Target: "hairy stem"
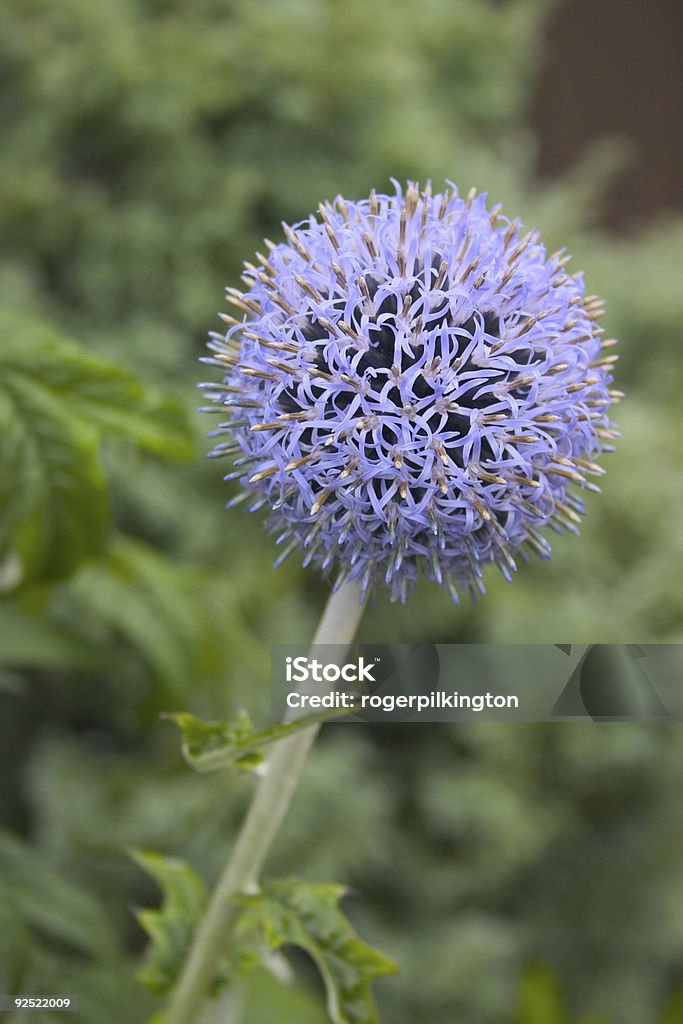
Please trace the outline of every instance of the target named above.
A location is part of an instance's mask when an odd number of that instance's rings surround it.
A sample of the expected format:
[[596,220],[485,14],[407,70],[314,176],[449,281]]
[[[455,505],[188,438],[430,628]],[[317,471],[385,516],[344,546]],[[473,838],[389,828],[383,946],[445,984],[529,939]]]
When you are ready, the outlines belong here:
[[[290,804],[303,769],[306,758],[320,728],[315,724],[277,743],[257,788],[228,862],[213,892],[205,914],[196,931],[178,982],[171,995],[163,1024],[194,1024],[214,978],[220,958],[227,949],[232,928],[240,911],[231,901],[231,897],[255,883],[275,837]],[[313,640],[313,645],[326,644],[346,645],[352,641],[363,613],[359,584],[347,583],[330,596]]]

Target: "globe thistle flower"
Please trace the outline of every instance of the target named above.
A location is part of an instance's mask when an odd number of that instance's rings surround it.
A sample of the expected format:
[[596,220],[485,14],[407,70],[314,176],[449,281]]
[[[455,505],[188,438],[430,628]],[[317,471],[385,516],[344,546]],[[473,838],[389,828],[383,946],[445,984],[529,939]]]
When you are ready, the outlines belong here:
[[588,478],[604,472],[595,461],[615,435],[606,412],[619,393],[609,389],[615,358],[597,322],[602,313],[602,300],[586,294],[581,274],[569,275],[564,249],[548,257],[536,231],[526,233],[473,190],[463,199],[453,186],[441,194],[395,183],[396,194],[319,205],[318,215],[284,229],[285,240],[244,266],[245,291],[229,288],[226,295],[241,317],[224,316],[228,332],[211,335],[212,363],[225,369],[224,383],[204,385],[217,408],[230,416],[212,435],[229,435],[210,455],[238,456],[227,479],[240,477],[244,490],[231,504],[250,499],[252,510],[267,506],[285,557],[297,549],[324,570],[338,569],[337,581],[359,579],[364,589],[387,585],[393,597],[403,599],[420,572],[446,586],[457,601],[459,590],[483,591],[482,570],[494,562],[509,580],[518,555],[550,556],[543,527],[576,532],[584,506],[579,492],[598,489]]

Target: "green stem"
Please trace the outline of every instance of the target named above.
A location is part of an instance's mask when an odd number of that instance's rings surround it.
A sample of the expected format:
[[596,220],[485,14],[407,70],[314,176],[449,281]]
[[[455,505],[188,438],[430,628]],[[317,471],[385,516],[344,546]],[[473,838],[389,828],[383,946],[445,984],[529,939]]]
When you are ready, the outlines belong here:
[[[260,780],[229,860],[213,892],[205,914],[196,931],[178,982],[171,995],[163,1024],[194,1024],[214,978],[220,958],[228,947],[231,931],[240,911],[231,901],[231,897],[255,884],[274,839],[291,802],[307,756],[320,728],[315,724],[277,743]],[[359,584],[347,582],[329,599],[313,640],[313,645],[326,644],[347,645],[352,641],[363,613]]]

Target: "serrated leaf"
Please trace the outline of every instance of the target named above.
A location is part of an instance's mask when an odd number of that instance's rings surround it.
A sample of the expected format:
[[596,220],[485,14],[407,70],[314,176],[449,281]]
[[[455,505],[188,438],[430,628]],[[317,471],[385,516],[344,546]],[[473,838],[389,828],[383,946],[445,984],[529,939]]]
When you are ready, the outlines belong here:
[[309,884],[296,880],[285,880],[265,884],[258,895],[240,895],[235,901],[245,908],[241,927],[256,926],[262,928],[269,946],[274,950],[286,945],[295,945],[306,951],[316,963],[325,983],[328,1011],[333,1024],[380,1024],[371,994],[370,983],[374,979],[397,971],[395,963],[361,941],[338,906],[345,892],[344,887],[333,884]]
[[201,773],[232,767],[237,767],[244,770],[252,770],[263,762],[265,756],[263,748],[315,724],[343,715],[341,708],[309,714],[289,723],[282,723],[256,732],[247,711],[241,710],[232,720],[206,721],[185,712],[168,713],[163,716],[175,722],[182,731],[182,754],[190,766]]
[[[151,942],[144,965],[138,974],[138,980],[155,995],[164,995],[172,988],[184,963],[194,931],[208,903],[208,892],[204,881],[185,863],[177,859],[164,857],[151,851],[133,851],[132,855],[138,864],[157,882],[163,893],[163,902],[160,910],[143,910],[137,912],[138,921],[150,937]],[[260,962],[260,957],[250,944],[235,942],[219,963],[215,982],[216,986],[227,984],[238,974],[252,968]]]
[[148,935],[151,941],[145,964],[138,974],[138,980],[156,995],[162,995],[170,989],[185,958],[194,929],[208,902],[208,893],[205,883],[188,865],[177,859],[164,857],[151,851],[133,851],[132,855],[138,864],[157,882],[163,893],[163,902],[160,910],[142,910],[137,913],[137,919]]
[[182,733],[182,753],[187,762],[197,771],[203,773],[231,766],[237,766],[249,771],[261,764],[264,758],[262,749],[263,743],[256,743],[257,736],[248,713],[242,709],[233,720],[223,721],[204,721],[186,712],[167,713],[163,717],[173,721],[178,725]]

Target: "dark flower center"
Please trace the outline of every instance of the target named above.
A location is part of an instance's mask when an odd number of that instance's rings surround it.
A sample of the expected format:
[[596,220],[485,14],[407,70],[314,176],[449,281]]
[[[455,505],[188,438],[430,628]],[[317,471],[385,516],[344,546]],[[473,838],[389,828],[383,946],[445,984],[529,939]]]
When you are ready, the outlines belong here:
[[[374,301],[383,279],[372,271],[364,275],[365,298],[356,305],[350,316],[350,327],[368,338],[369,347],[357,364],[358,373],[366,377],[371,391],[378,393],[386,386],[386,375],[367,372],[380,369],[390,370],[395,366],[396,339],[399,330],[414,327],[415,344],[401,351],[400,372],[405,375],[424,360],[425,345],[418,340],[422,332],[433,336],[434,360],[444,357],[439,328],[459,329],[461,335],[448,331],[450,339],[457,338],[457,349],[450,340],[447,356],[450,366],[457,362],[458,375],[481,373],[481,366],[465,353],[480,324],[488,338],[500,339],[500,319],[493,310],[476,311],[460,323],[454,318],[446,294],[450,284],[449,277],[441,272],[442,256],[435,254],[427,282],[424,266],[419,272],[399,311],[399,297],[394,293],[384,296],[378,306]],[[504,382],[512,375],[509,368],[486,374],[485,386],[473,387],[457,402],[463,410],[484,411],[500,401],[494,392],[496,384]],[[435,432],[463,437],[472,429],[468,412],[449,411],[444,422],[443,412],[435,410],[426,420]],[[332,369],[324,355],[324,345],[329,339],[329,333],[312,314],[306,318],[301,331],[307,342],[317,343],[314,364],[322,373],[331,373]],[[283,412],[294,413],[304,410],[296,385],[282,391],[278,401]],[[410,391],[417,401],[436,394],[425,373],[418,373],[411,382]],[[353,400],[352,391],[335,393],[330,419],[346,409]],[[456,466],[464,468],[462,447],[444,441],[445,451]],[[520,368],[529,364],[533,357],[530,349],[522,347],[516,353],[515,361]],[[405,404],[396,385],[388,391],[387,400],[401,411]],[[494,453],[484,436],[481,441],[481,462],[486,463],[494,459]],[[382,438],[390,448],[397,439],[388,424],[382,427]],[[366,459],[376,461],[381,457],[370,442],[366,442],[364,446]],[[324,385],[313,384],[311,389],[316,398],[323,398],[326,392]],[[342,314],[347,302],[339,296],[331,304]],[[311,441],[305,430],[301,439],[303,445]],[[373,318],[368,322],[368,313],[371,308]],[[520,397],[525,392],[521,387],[517,392]],[[410,466],[409,456],[403,459]]]

